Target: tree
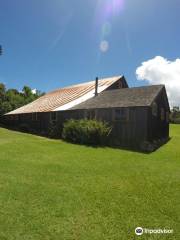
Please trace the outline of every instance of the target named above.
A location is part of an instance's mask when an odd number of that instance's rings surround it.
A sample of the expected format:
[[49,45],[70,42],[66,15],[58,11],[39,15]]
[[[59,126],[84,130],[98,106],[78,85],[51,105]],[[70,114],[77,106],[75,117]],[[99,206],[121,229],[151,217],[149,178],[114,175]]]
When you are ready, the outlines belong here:
[[180,108],[177,106],[173,107],[173,108],[170,115],[170,120],[172,123],[176,123],[177,124],[178,123],[179,125],[180,121]]
[[32,96],[33,95],[32,90],[30,87],[26,86],[24,86],[22,91],[23,91],[25,97],[28,98]]
[[18,108],[35,100],[39,97],[43,95],[44,93],[39,92],[41,91],[37,91],[34,95],[32,92],[31,88],[27,86],[24,86],[22,92],[20,92],[16,89],[10,89],[6,90],[6,88],[4,84],[2,83],[0,83],[0,115],[2,115],[13,110]]
[[12,105],[11,106],[10,102],[6,101],[4,103],[3,101],[0,105],[0,115],[2,115],[13,110]]
[[0,83],[0,99],[4,99],[6,93],[6,89],[4,84],[2,83]]

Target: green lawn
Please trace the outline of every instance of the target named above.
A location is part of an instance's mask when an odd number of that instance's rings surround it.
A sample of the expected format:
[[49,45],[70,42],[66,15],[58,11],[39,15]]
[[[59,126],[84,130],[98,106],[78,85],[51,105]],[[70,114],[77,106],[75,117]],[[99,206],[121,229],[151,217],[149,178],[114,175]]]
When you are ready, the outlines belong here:
[[[172,140],[151,155],[122,150],[107,148],[94,148],[70,144],[57,140],[52,140],[36,136],[0,129],[0,240],[51,240],[116,240],[149,239],[180,239],[180,125],[171,125],[171,132]],[[134,229],[138,226],[149,228],[162,228],[174,229],[174,234],[164,235],[149,235],[135,236]]]

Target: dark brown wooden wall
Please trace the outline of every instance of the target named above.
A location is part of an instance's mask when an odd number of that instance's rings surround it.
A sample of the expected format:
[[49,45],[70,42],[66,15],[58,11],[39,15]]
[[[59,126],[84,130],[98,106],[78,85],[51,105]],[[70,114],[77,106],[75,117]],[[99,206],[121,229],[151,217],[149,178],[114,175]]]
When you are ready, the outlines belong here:
[[[119,109],[121,108],[102,109],[80,110],[61,112],[64,118],[68,119],[72,118],[74,119],[78,119],[85,118],[88,114],[86,113],[90,112],[95,111],[95,115],[97,120],[100,120],[108,122],[112,127],[112,131],[110,137],[110,141],[115,145],[120,145],[126,147],[131,147],[129,146],[135,147],[139,146],[140,143],[147,140],[148,128],[147,122],[148,112],[148,108],[144,107],[136,107],[134,108],[126,108],[128,112],[128,116],[129,115],[127,120],[115,120],[115,118],[114,113],[115,109]],[[60,116],[60,112],[58,115]]]
[[167,121],[166,117],[166,115],[164,120],[161,120],[161,108],[164,108],[165,112],[169,112],[170,111],[167,99],[167,97],[165,89],[163,89],[160,93],[155,100],[156,104],[157,102],[158,110],[158,114],[157,116],[153,116],[152,113],[152,108],[149,108],[148,115],[148,140],[151,141],[156,140],[154,139],[168,138],[169,136],[169,121]]
[[[116,121],[114,114],[115,109],[93,109],[89,111],[95,111],[96,120],[100,120],[108,122],[112,127],[112,131],[110,136],[110,140],[112,144],[131,147],[129,146],[137,147],[139,144],[147,139],[147,117],[148,109],[143,107],[137,108],[127,108],[128,114],[128,119],[124,121]],[[48,128],[50,124],[50,112],[45,113],[37,113],[37,120],[32,120],[32,114],[21,114],[18,116],[18,120],[8,120],[9,116],[5,122],[13,127],[18,127],[23,124],[26,124],[30,126],[30,128],[40,133],[47,132]],[[86,117],[89,110],[69,110],[67,111],[61,111],[57,112],[57,123],[58,127],[62,130],[64,122],[69,119],[81,119]]]

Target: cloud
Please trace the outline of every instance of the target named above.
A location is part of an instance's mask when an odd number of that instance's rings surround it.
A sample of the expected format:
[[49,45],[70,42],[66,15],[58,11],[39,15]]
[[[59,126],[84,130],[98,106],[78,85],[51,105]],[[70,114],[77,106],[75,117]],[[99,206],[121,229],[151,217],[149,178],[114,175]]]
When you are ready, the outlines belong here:
[[138,80],[144,80],[148,82],[150,84],[164,84],[166,87],[167,93],[171,107],[174,106],[180,106],[180,59],[177,59],[173,61],[170,61],[160,56],[156,56],[155,58],[149,60],[142,63],[136,70],[136,75]]

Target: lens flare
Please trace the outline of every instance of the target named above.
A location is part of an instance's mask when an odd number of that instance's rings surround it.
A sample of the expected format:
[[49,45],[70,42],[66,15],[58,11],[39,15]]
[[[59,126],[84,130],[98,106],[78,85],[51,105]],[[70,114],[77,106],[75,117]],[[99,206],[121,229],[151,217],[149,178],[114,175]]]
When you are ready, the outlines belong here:
[[110,35],[111,31],[111,26],[110,21],[109,23],[108,21],[104,23],[102,27],[102,33],[103,37],[106,37]]
[[113,10],[115,14],[118,13],[124,9],[124,0],[114,0],[112,1],[113,9]]
[[95,21],[96,29],[99,29],[100,36],[100,40],[99,47],[101,53],[105,53],[108,52],[110,46],[109,45],[109,37],[111,36],[113,19],[116,17],[123,11],[125,3],[125,0],[98,0],[97,2],[96,15],[95,13],[96,18]]
[[104,1],[103,1],[101,10],[102,10],[104,17],[105,19],[106,17],[106,19],[111,17],[114,16],[118,15],[122,10],[123,12],[124,6],[124,0],[106,0]]
[[102,52],[104,53],[107,52],[109,48],[109,44],[108,41],[104,40],[105,41],[101,41],[100,46],[101,53]]

